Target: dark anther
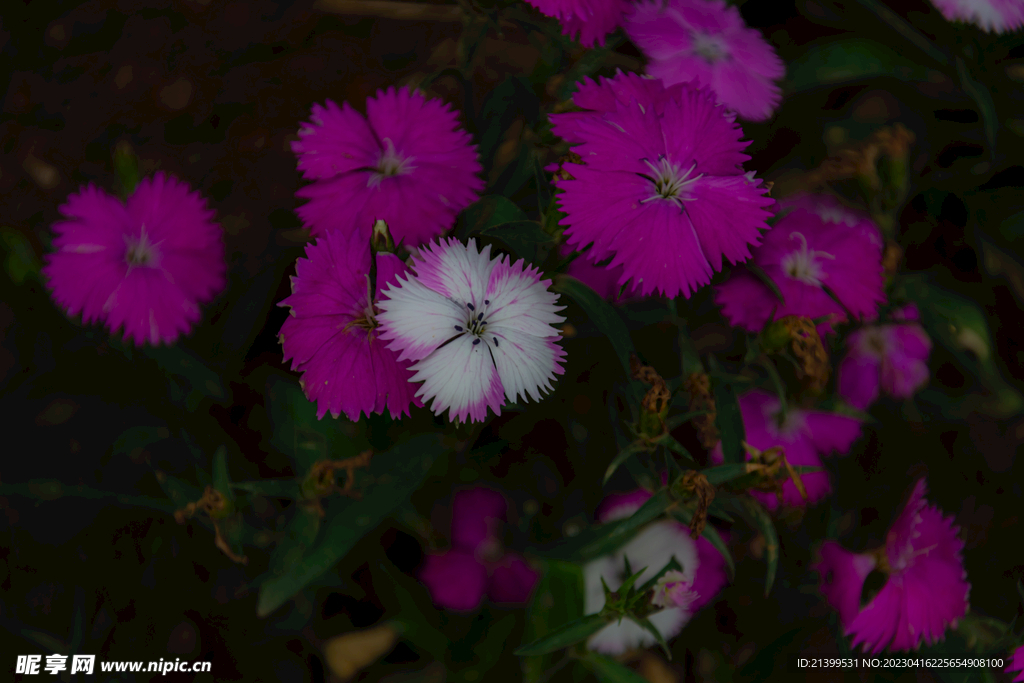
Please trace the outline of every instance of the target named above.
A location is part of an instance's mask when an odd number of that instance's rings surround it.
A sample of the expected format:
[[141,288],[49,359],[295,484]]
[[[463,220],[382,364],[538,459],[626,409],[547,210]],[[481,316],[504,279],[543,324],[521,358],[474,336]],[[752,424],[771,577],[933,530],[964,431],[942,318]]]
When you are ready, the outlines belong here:
[[489,300],[485,299],[484,301],[485,305],[489,305],[490,304]]
[[479,344],[481,340],[479,339],[481,338],[478,338],[474,340],[473,343],[474,346]]
[[475,309],[474,305],[471,303],[467,303],[467,308],[468,306],[469,310],[474,311]]
[[495,348],[496,347],[498,347],[498,339],[496,336],[493,341],[494,341]]
[[477,317],[477,321],[483,320],[482,319],[484,315],[483,313],[479,313]]
[[457,331],[462,332],[464,331],[464,328],[462,326],[456,325],[454,327]]

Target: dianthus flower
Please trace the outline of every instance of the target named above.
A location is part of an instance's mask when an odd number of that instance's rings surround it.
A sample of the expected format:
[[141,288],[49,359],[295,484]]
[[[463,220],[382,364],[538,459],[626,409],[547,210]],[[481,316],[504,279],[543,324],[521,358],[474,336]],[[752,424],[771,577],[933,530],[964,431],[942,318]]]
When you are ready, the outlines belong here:
[[582,119],[600,119],[603,114],[615,111],[618,107],[629,104],[635,100],[645,109],[649,108],[659,115],[663,113],[665,103],[674,96],[679,97],[683,86],[666,87],[659,79],[648,77],[632,72],[618,71],[612,78],[601,77],[595,80],[588,77],[581,80],[572,99],[574,105],[584,111],[573,111],[550,115],[553,133],[572,144],[578,144],[585,141],[575,131],[577,122]]
[[781,91],[774,81],[785,75],[785,65],[759,31],[746,27],[737,7],[728,5],[722,0],[650,0],[637,4],[624,23],[624,29],[630,38],[650,60],[646,72],[669,85],[698,79],[701,85],[710,87],[721,104],[748,120],[763,120],[769,118],[780,101]]
[[722,268],[724,258],[734,263],[750,258],[749,246],[758,244],[769,214],[764,208],[772,203],[760,181],[743,172],[742,163],[749,158],[741,152],[750,143],[739,140],[742,132],[729,114],[715,104],[712,93],[685,85],[667,92],[656,80],[650,85],[662,93],[646,104],[631,98],[627,104],[617,100],[615,110],[574,118],[566,126],[581,143],[575,149],[584,163],[566,168],[572,179],[556,178],[559,202],[567,215],[563,221],[567,243],[578,250],[592,243],[588,257],[597,263],[612,256],[609,268],[623,267],[619,285],[631,280],[633,288],[645,296],[657,291],[669,297],[689,294],[709,282],[714,271]]
[[[851,334],[847,342],[848,353],[838,368],[837,391],[848,403],[861,410],[865,409],[878,398],[881,391],[898,398],[909,398],[929,380],[927,361],[932,345],[930,338],[919,324],[912,322],[863,327]],[[907,318],[906,311],[901,311],[898,317]],[[917,314],[911,314],[913,320]]]
[[557,18],[562,25],[564,34],[579,41],[584,47],[591,47],[598,43],[603,43],[607,35],[617,29],[628,6],[627,0],[526,0],[546,16]]
[[[859,435],[861,426],[856,419],[832,413],[790,407],[783,417],[778,398],[764,391],[756,390],[738,397],[745,433],[745,441],[760,452],[779,447],[790,465],[797,466],[818,467],[822,465],[820,456],[833,452],[846,453]],[[818,471],[799,475],[807,494],[805,501],[794,482],[788,479],[782,483],[783,504],[790,506],[799,506],[813,504],[825,498],[831,490],[828,472]],[[752,495],[757,498],[767,507],[774,510],[778,505],[778,497],[773,493],[751,491]],[[723,462],[722,446],[719,442],[710,455],[714,462]],[[747,460],[751,459],[751,454],[747,452]]]
[[[768,286],[749,272],[734,272],[726,282],[716,288],[716,299],[730,323],[753,332],[759,331],[774,313],[774,319],[794,315],[814,319],[828,316],[835,323],[847,318],[842,306],[823,289],[827,286],[856,318],[873,319],[877,314],[878,305],[885,300],[883,267],[881,263],[882,243],[876,227],[868,218],[843,207],[829,196],[801,196],[780,201],[779,205],[784,214],[765,237],[763,245],[755,251],[751,262],[760,267],[778,288],[783,298],[781,304]],[[818,327],[820,333],[832,332],[832,323],[826,322]]]
[[472,611],[479,606],[484,595],[488,594],[492,601],[500,603],[526,603],[539,577],[537,572],[518,554],[503,551],[497,535],[497,527],[506,516],[507,502],[501,494],[488,488],[478,487],[455,492],[452,503],[451,548],[445,552],[426,554],[419,578],[427,587],[435,603],[443,608],[459,611]]
[[[853,637],[852,646],[862,645],[863,652],[877,654],[884,650],[905,651],[918,648],[922,641],[930,645],[941,640],[947,627],[967,613],[969,588],[961,554],[963,543],[957,536],[959,529],[938,508],[927,504],[925,480],[916,483],[907,505],[888,532],[885,545],[873,551],[857,554],[849,552],[833,541],[826,541],[820,551],[821,559],[815,568],[821,576],[821,589],[827,601],[837,610],[846,634]],[[861,595],[866,578],[873,569],[888,574],[887,582],[865,605],[861,606]]]
[[[664,519],[647,526],[631,540],[612,554],[596,559],[584,566],[585,596],[585,614],[599,613],[605,604],[602,577],[610,590],[618,590],[625,577],[625,559],[634,572],[646,567],[637,582],[638,586],[649,580],[674,558],[683,567],[682,571],[661,581],[655,592],[656,605],[672,605],[647,617],[666,640],[677,635],[699,609],[708,604],[726,583],[725,562],[717,550],[703,537],[693,540],[687,527]],[[621,622],[609,624],[592,636],[587,643],[590,649],[613,655],[655,644],[654,636],[630,620],[624,618]],[[648,492],[640,490],[629,494],[609,496],[598,509],[598,522],[605,523],[630,516],[651,496]]]
[[388,298],[380,302],[381,336],[403,361],[414,361],[412,382],[424,382],[415,395],[425,401],[433,399],[432,410],[437,416],[448,409],[450,419],[483,421],[489,406],[498,415],[504,402],[530,398],[539,402],[543,391],[550,391],[553,378],[563,372],[564,352],[556,342],[559,332],[551,325],[565,320],[555,313],[565,307],[557,306],[557,295],[547,290],[551,280],[541,280],[539,271],[520,260],[513,264],[508,257],[490,258],[490,244],[478,252],[474,239],[466,246],[452,238],[422,248],[410,263],[416,277],[400,278],[384,293]]
[[370,246],[368,238],[358,233],[328,232],[306,248],[306,258],[296,261],[296,275],[291,279],[292,293],[278,305],[292,309],[279,334],[285,361],[292,358],[292,369],[303,373],[301,384],[308,399],[317,403],[317,414],[320,419],[329,411],[336,419],[342,411],[351,421],[357,421],[361,414],[383,413],[386,407],[393,419],[408,414],[410,404],[421,405],[415,398],[409,363],[400,360],[380,339],[375,304],[384,285],[394,283],[406,267],[395,254],[377,253],[376,293],[370,293]]
[[125,337],[137,344],[173,343],[181,334],[187,334],[200,317],[200,303],[206,302],[223,289],[225,268],[222,232],[201,196],[173,177],[160,172],[141,181],[126,203],[90,184],[70,196],[60,210],[67,220],[53,224],[55,252],[48,254],[43,272],[56,302],[71,315],[81,314],[84,323],[103,322],[113,334],[123,327]]
[[1019,0],[932,0],[934,4],[948,21],[961,21],[975,24],[987,32],[1003,33],[1017,30],[1024,25],[1024,3]]
[[325,106],[313,105],[310,123],[303,125],[291,149],[298,155],[298,168],[312,184],[298,190],[297,195],[311,200],[296,210],[315,237],[337,229],[344,233],[359,232],[368,241],[373,223],[385,219],[395,240],[414,247],[448,230],[459,212],[475,200],[484,183],[479,176],[481,167],[469,135],[459,127],[456,113],[437,100],[428,100],[422,93],[404,88],[389,88],[368,99],[365,119],[346,102],[340,107],[328,100]]
[[1013,679],[1013,683],[1019,683],[1024,681],[1024,645],[1020,645],[1011,655],[1010,662],[1004,672],[1009,673],[1018,672],[1018,675]]

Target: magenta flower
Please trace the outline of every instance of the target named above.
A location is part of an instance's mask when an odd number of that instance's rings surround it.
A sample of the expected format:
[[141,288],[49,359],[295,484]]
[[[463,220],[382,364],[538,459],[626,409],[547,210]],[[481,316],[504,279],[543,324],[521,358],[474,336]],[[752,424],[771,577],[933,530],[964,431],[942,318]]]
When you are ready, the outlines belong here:
[[[795,466],[821,467],[820,456],[833,452],[846,453],[860,434],[860,422],[850,417],[822,411],[805,410],[792,407],[782,416],[778,398],[764,391],[756,390],[738,397],[745,433],[745,440],[752,447],[762,452],[775,447],[781,447],[788,462]],[[788,479],[782,484],[783,504],[790,506],[800,506],[814,504],[825,498],[831,491],[828,473],[822,471],[802,474],[801,479],[808,497],[805,501],[794,483]],[[778,506],[778,497],[773,493],[753,491],[750,493],[772,511]],[[716,462],[723,462],[722,446],[718,443],[709,456]]]
[[[610,589],[615,590],[621,586],[625,573],[625,557],[634,571],[647,568],[638,581],[638,585],[647,581],[660,571],[673,557],[683,568],[680,577],[675,574],[661,582],[662,589],[656,589],[655,605],[667,607],[648,618],[666,639],[676,636],[699,609],[708,604],[726,583],[725,561],[716,549],[703,537],[693,541],[687,527],[665,519],[647,526],[631,540],[612,554],[596,559],[584,566],[585,596],[585,614],[599,613],[604,604],[603,578]],[[650,633],[631,621],[625,619],[604,627],[589,639],[588,648],[612,655],[655,644],[655,639]],[[610,496],[599,507],[597,517],[599,522],[605,523],[631,516],[652,495],[642,489],[630,493]]]
[[573,97],[573,104],[585,111],[559,113],[549,116],[554,134],[573,144],[585,142],[575,131],[578,120],[600,120],[601,116],[635,100],[645,109],[651,108],[660,116],[664,111],[664,104],[674,97],[680,97],[682,90],[682,86],[667,87],[658,79],[643,76],[633,72],[618,71],[612,78],[600,77],[596,80],[584,78],[577,85],[577,90]]
[[173,343],[181,334],[187,334],[200,317],[200,304],[207,302],[223,289],[225,268],[222,232],[202,197],[174,177],[161,172],[142,180],[125,203],[90,184],[71,196],[59,211],[69,219],[53,224],[55,252],[47,254],[43,272],[56,303],[71,315],[81,314],[84,323],[101,322],[114,334],[123,327],[125,337],[137,344]]
[[618,102],[614,111],[578,117],[563,125],[555,114],[551,120],[565,126],[583,142],[575,148],[585,164],[567,169],[574,179],[555,179],[562,208],[566,213],[564,234],[569,245],[579,250],[592,243],[589,256],[595,263],[611,257],[609,269],[624,267],[618,285],[631,281],[634,289],[645,296],[657,291],[669,297],[689,294],[709,282],[714,271],[722,268],[724,258],[734,263],[750,257],[749,246],[758,244],[769,213],[764,208],[772,203],[760,181],[744,173],[741,166],[748,157],[741,152],[748,143],[740,142],[741,129],[714,101],[711,92],[683,86],[669,92],[658,84],[657,106],[632,99],[626,104]]
[[379,337],[376,302],[384,285],[396,282],[406,267],[396,255],[377,253],[377,288],[372,298],[369,290],[370,248],[368,237],[358,233],[329,232],[305,248],[307,258],[296,261],[296,275],[291,279],[292,294],[278,305],[292,309],[279,334],[285,361],[292,358],[292,370],[302,372],[301,384],[308,399],[317,403],[317,414],[320,419],[329,411],[336,419],[342,411],[352,422],[360,419],[360,414],[384,413],[385,407],[394,419],[408,414],[410,404],[421,405],[415,397],[408,362],[400,361]]
[[477,609],[486,593],[495,603],[523,603],[527,601],[539,577],[538,573],[518,554],[503,551],[498,536],[499,525],[506,515],[507,503],[501,494],[490,489],[480,487],[456,492],[452,502],[451,548],[444,552],[427,554],[419,578],[427,587],[435,603],[441,607],[457,611],[471,611]]
[[[769,288],[749,272],[734,272],[726,282],[716,288],[716,299],[730,323],[753,332],[760,331],[774,313],[774,319],[795,315],[813,319],[829,316],[834,323],[847,319],[844,310],[825,290],[826,285],[856,318],[873,319],[877,314],[878,305],[885,300],[883,269],[881,263],[882,243],[876,227],[869,219],[841,206],[838,201],[826,196],[801,196],[779,202],[783,215],[764,239],[764,244],[755,251],[752,261],[768,275],[781,292],[784,302],[780,303]],[[832,323],[826,322],[819,326],[819,333],[832,332]]]
[[563,27],[563,34],[579,41],[585,47],[591,47],[598,43],[604,43],[605,37],[620,25],[622,17],[628,6],[627,0],[526,0],[546,16],[557,18]]
[[479,253],[473,239],[468,247],[451,238],[422,248],[410,263],[416,277],[400,278],[385,293],[388,298],[380,302],[381,336],[402,361],[414,361],[412,382],[424,382],[415,395],[425,401],[433,399],[432,408],[436,416],[448,409],[450,419],[483,421],[489,408],[497,415],[503,403],[529,398],[539,402],[543,392],[549,391],[555,376],[563,373],[564,352],[556,342],[559,332],[551,325],[565,320],[555,313],[565,307],[557,306],[557,295],[548,291],[550,280],[541,280],[539,271],[521,260],[513,264],[508,257],[491,259],[489,244]]
[[975,24],[987,32],[1001,33],[1015,31],[1024,26],[1024,4],[1019,0],[931,0],[949,22],[960,21]]
[[478,174],[482,171],[469,135],[459,127],[456,113],[437,100],[427,100],[422,93],[404,88],[389,88],[368,99],[365,119],[346,102],[340,107],[328,100],[325,106],[313,105],[310,124],[304,124],[291,148],[298,156],[298,168],[311,183],[296,194],[311,200],[296,211],[316,237],[336,229],[346,234],[357,231],[368,241],[375,220],[386,220],[395,240],[414,247],[449,229],[458,213],[475,200],[484,183]]
[[1021,645],[1011,654],[1010,663],[1005,670],[1006,673],[1018,672],[1018,675],[1013,679],[1013,683],[1019,683],[1024,681],[1024,645]]
[[[932,345],[929,336],[919,324],[910,322],[901,324],[892,324],[864,327],[852,333],[847,340],[848,353],[838,368],[837,388],[838,394],[854,407],[864,410],[877,399],[881,391],[898,398],[909,398],[929,380],[927,361]],[[907,318],[906,312],[898,311],[894,318]]]
[[[905,508],[888,533],[885,546],[866,553],[853,554],[832,541],[826,541],[821,550],[821,560],[815,567],[821,577],[821,589],[826,599],[838,612],[846,634],[853,637],[852,646],[862,645],[863,652],[877,654],[884,650],[905,651],[918,648],[923,641],[930,645],[942,640],[946,628],[967,613],[969,588],[961,554],[963,543],[957,536],[959,528],[937,508],[927,504],[925,480],[921,479],[916,484]],[[862,607],[861,595],[866,577],[873,570],[881,571],[889,576],[881,590]]]
[[746,26],[737,7],[728,5],[722,0],[648,0],[637,4],[624,23],[626,34],[650,60],[646,72],[669,85],[698,79],[701,85],[710,87],[721,104],[748,120],[763,120],[769,118],[780,101],[781,91],[774,81],[785,75],[785,65],[760,32]]

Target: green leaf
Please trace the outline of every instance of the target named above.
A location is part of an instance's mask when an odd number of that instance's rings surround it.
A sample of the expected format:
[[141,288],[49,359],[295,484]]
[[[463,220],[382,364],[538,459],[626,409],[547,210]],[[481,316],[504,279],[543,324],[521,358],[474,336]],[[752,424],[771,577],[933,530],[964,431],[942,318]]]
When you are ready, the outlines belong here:
[[172,382],[174,377],[184,380],[190,389],[186,397],[186,406],[189,411],[195,411],[204,398],[211,398],[218,403],[231,403],[230,393],[224,387],[218,374],[206,366],[200,358],[178,345],[174,346],[145,346],[138,348],[139,352],[155,360],[161,369],[171,377],[167,378]]
[[276,498],[294,500],[301,498],[300,483],[295,479],[289,478],[287,479],[270,479],[231,483],[233,488],[260,495],[270,498]]
[[226,447],[220,446],[215,452],[213,459],[212,473],[213,483],[213,487],[225,497],[229,502],[234,503],[235,499],[227,468]]
[[8,227],[2,227],[0,231],[0,238],[7,253],[5,261],[5,269],[13,283],[21,285],[27,278],[40,279],[41,263],[28,239],[18,231]]
[[557,545],[550,554],[559,558],[589,560],[612,552],[630,540],[639,529],[663,515],[673,501],[666,487],[657,492],[649,499],[630,517],[594,527],[567,541]]
[[485,228],[478,233],[485,244],[491,238],[500,242],[516,255],[531,263],[537,263],[537,247],[541,244],[550,243],[551,239],[537,221],[519,220],[500,224]]
[[641,452],[646,451],[646,446],[640,442],[634,442],[621,450],[611,462],[606,470],[604,477],[603,484],[607,484],[610,479],[618,468],[628,459]]
[[141,449],[151,444],[167,438],[169,433],[166,427],[146,426],[135,426],[124,431],[115,441],[112,448],[112,455],[129,454],[136,449]]
[[720,434],[723,455],[726,463],[742,463],[745,459],[743,444],[745,437],[745,432],[737,395],[731,383],[715,379],[713,388],[716,410],[716,426]]
[[[533,642],[553,632],[556,624],[566,624],[583,617],[585,585],[581,567],[574,563],[551,560],[545,560],[541,569],[542,573],[527,609],[524,641]],[[536,683],[555,662],[548,656],[525,657],[522,663],[526,683]]]
[[294,460],[295,473],[303,477],[317,461],[325,459],[341,459],[357,455],[355,444],[341,431],[342,422],[328,417],[318,421],[316,404],[308,400],[298,385],[293,380],[274,375],[268,382],[266,394],[268,409],[272,427],[271,445]]
[[766,561],[765,596],[769,594],[776,575],[779,557],[779,539],[773,522],[768,512],[758,501],[748,496],[733,496],[722,501],[733,512],[765,537],[765,557]]
[[99,490],[81,485],[67,485],[58,481],[33,481],[28,483],[8,484],[0,484],[0,496],[20,496],[41,501],[48,501],[63,497],[74,497],[91,500],[108,501],[112,504],[118,504],[126,506],[135,506],[170,513],[177,509],[175,505],[165,499],[145,496],[129,496],[114,492]]
[[787,76],[792,91],[798,92],[820,86],[884,76],[891,76],[906,81],[923,81],[928,79],[930,71],[914,62],[899,55],[890,48],[875,41],[858,38],[833,40],[828,39],[811,47],[802,55],[788,63]]
[[611,343],[625,371],[627,377],[631,377],[629,360],[634,351],[633,343],[625,323],[615,309],[592,289],[578,280],[566,275],[558,275],[552,287],[554,291],[567,295],[583,308],[592,321]]
[[[735,562],[727,546],[715,527],[710,524],[705,524],[704,528],[701,535],[717,550],[723,558],[726,564],[727,571],[730,581],[735,580]],[[693,515],[693,510],[686,508],[674,508],[671,513],[674,518],[681,523],[687,526],[691,523]]]
[[727,463],[704,469],[701,472],[708,480],[712,485],[717,486],[740,477],[745,476],[748,472],[748,464],[745,462],[737,462],[733,463]]
[[283,576],[300,562],[308,550],[313,547],[321,524],[321,519],[317,511],[310,505],[296,504],[294,513],[285,528],[283,536],[271,555],[270,562],[270,569],[276,576]]
[[386,562],[380,562],[378,566],[387,580],[388,590],[378,592],[378,596],[387,612],[398,615],[395,620],[399,625],[402,637],[428,654],[434,659],[440,662],[444,661],[451,644],[448,638],[439,630],[438,611],[432,606],[423,586],[402,573],[389,570]]
[[259,616],[266,616],[320,575],[328,571],[349,552],[356,543],[419,487],[434,461],[443,451],[438,435],[420,434],[384,453],[373,456],[368,473],[375,479],[358,500],[343,498],[333,500],[320,544],[283,576],[273,577],[261,584],[257,610]]
[[459,239],[463,241],[473,234],[478,234],[491,227],[522,221],[528,221],[528,216],[513,202],[504,196],[496,195],[489,195],[483,197],[463,210],[459,217],[455,234]]
[[670,661],[672,660],[671,652],[665,639],[661,633],[647,617],[642,617],[631,616],[630,619],[654,636],[655,640],[662,649],[667,659]]
[[986,140],[988,142],[990,155],[995,158],[996,150],[995,146],[999,123],[992,95],[987,87],[972,77],[963,59],[957,55],[955,60],[957,71],[963,89],[976,103],[981,114]]
[[669,435],[662,438],[660,442],[663,445],[670,451],[684,458],[692,466],[697,467],[698,463],[696,460],[688,450],[672,436]]
[[544,655],[568,647],[585,640],[608,624],[609,620],[598,614],[593,614],[570,622],[560,627],[530,643],[515,650],[514,655],[525,657]]
[[641,676],[636,672],[626,667],[614,659],[594,652],[589,652],[579,660],[596,676],[601,683],[647,683],[646,679]]

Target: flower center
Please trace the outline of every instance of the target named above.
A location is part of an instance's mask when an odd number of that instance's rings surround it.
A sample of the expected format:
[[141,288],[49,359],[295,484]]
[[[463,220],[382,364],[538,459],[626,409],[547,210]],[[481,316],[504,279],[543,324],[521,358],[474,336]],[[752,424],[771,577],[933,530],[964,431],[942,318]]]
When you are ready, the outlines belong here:
[[879,329],[875,328],[871,328],[864,331],[861,341],[861,347],[864,352],[879,358],[885,357],[887,347],[885,339]]
[[[465,325],[455,325],[454,329],[460,334],[456,336],[468,333],[476,337],[472,343],[477,346],[483,338],[488,323],[486,318],[487,308],[490,304],[490,300],[484,299],[484,310],[477,310],[477,307],[472,303],[466,303],[465,306],[467,310],[467,321]],[[498,347],[498,340],[494,336],[493,341],[495,347]]]
[[691,37],[692,41],[693,51],[707,62],[713,64],[726,58],[728,53],[725,46],[718,36],[694,32]]
[[800,248],[784,257],[781,264],[784,272],[791,278],[799,280],[807,284],[820,287],[825,276],[819,259],[835,259],[834,255],[823,251],[810,250],[805,236],[799,232],[790,233],[790,240],[799,239],[801,244]]
[[368,181],[368,188],[377,188],[384,179],[409,173],[416,168],[413,164],[414,158],[404,156],[396,150],[393,141],[389,138],[384,138],[385,147]]
[[159,255],[156,244],[151,241],[143,224],[139,238],[125,236],[125,243],[126,247],[125,256],[125,261],[131,269],[138,266],[150,266],[154,265]]
[[351,321],[344,326],[343,332],[347,332],[350,328],[354,327],[371,332],[376,329],[379,325],[375,317],[376,311],[375,303],[370,290],[370,284],[369,275],[365,275],[367,290],[366,304],[363,309],[362,313],[353,318]]
[[652,175],[640,174],[654,184],[654,194],[645,199],[641,200],[641,203],[659,199],[664,199],[674,202],[682,210],[684,206],[683,202],[692,200],[690,186],[704,175],[702,174],[691,177],[696,167],[696,162],[688,169],[684,171],[681,166],[673,163],[665,155],[660,155],[657,166],[647,159],[642,159],[651,170]]

